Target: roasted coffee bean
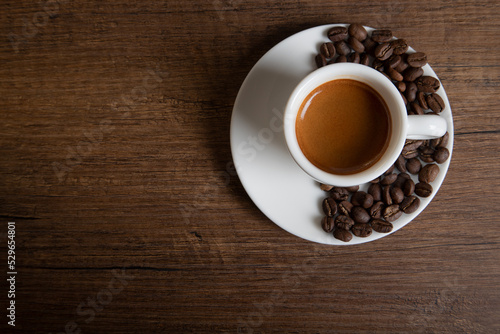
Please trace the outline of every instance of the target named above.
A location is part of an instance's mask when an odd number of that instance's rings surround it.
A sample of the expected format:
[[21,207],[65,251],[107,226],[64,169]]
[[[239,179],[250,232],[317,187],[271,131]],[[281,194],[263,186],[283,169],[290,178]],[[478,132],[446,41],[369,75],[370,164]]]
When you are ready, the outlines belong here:
[[330,192],[330,197],[331,197],[337,201],[343,201],[348,199],[349,195],[348,191],[345,188],[341,187],[334,187]]
[[415,101],[417,93],[417,87],[415,83],[414,82],[410,82],[405,86],[407,87],[405,93],[406,99],[407,97],[408,102],[412,102]]
[[412,196],[407,197],[401,202],[400,207],[400,208],[404,213],[409,214],[413,213],[418,210],[418,209],[420,205],[420,199],[417,197],[412,195]]
[[400,218],[403,213],[403,211],[401,211],[398,204],[394,204],[385,208],[383,214],[383,218],[388,222],[393,222],[399,218]]
[[408,51],[409,46],[406,40],[404,39],[397,39],[392,41],[391,40],[391,45],[394,51],[393,52],[394,54],[399,55],[406,53],[407,49]]
[[324,57],[328,59],[333,58],[336,54],[336,52],[334,44],[330,42],[326,43],[323,43],[320,47],[320,52]]
[[417,101],[421,108],[426,110],[429,109],[426,99],[426,94],[422,92],[418,92],[417,95]]
[[321,183],[320,185],[320,189],[327,192],[333,189],[334,186],[330,185],[324,184]]
[[404,145],[403,151],[404,153],[404,150],[411,151],[417,150],[419,147],[423,145],[424,141],[420,139],[407,139],[405,142],[405,147]]
[[318,68],[320,68],[326,65],[327,63],[327,61],[325,57],[321,54],[317,54],[315,57],[315,61]]
[[380,184],[384,186],[392,184],[397,178],[398,174],[393,173],[385,176],[380,182]]
[[362,42],[357,39],[357,38],[350,36],[347,41],[348,44],[355,52],[362,53],[365,51],[365,48]]
[[354,193],[358,191],[359,189],[359,185],[355,186],[345,187],[346,190],[350,193]]
[[397,169],[401,172],[406,172],[406,159],[402,156],[404,155],[400,155],[396,161],[395,166],[396,164]]
[[443,147],[439,147],[434,153],[433,157],[435,162],[439,163],[437,164],[441,164],[443,163],[448,159],[450,154],[448,149]]
[[337,204],[333,198],[329,197],[327,198],[325,198],[322,203],[323,212],[324,212],[326,216],[331,217],[333,217],[337,212]]
[[379,72],[382,74],[388,79],[391,80],[391,78],[384,72]]
[[436,147],[434,148],[446,147],[448,143],[449,139],[449,134],[447,131],[442,137],[434,139],[431,140],[431,146]]
[[403,156],[407,159],[409,159],[414,158],[418,156],[418,147],[422,146],[423,141],[421,140],[407,140],[402,151]]
[[445,108],[445,104],[441,96],[435,93],[432,93],[426,97],[426,101],[428,105],[431,110],[437,113],[440,113]]
[[[424,74],[423,69],[419,67],[417,68],[413,67],[409,67],[402,73],[405,81],[411,82],[416,80]],[[418,84],[417,87],[418,89]]]
[[434,162],[434,158],[433,157],[435,150],[432,148],[428,146],[422,146],[420,147],[419,148],[419,157],[423,162],[430,163]]
[[360,41],[364,41],[365,40],[367,36],[367,32],[363,26],[363,25],[356,23],[352,23],[348,28],[348,34],[353,37]]
[[346,56],[350,54],[351,50],[350,46],[343,40],[339,41],[334,43],[334,44],[336,51],[339,55],[343,55]]
[[394,69],[390,67],[386,66],[385,69],[386,74],[393,80],[400,82],[403,81],[403,76],[402,74],[398,72]]
[[363,191],[358,191],[352,195],[350,201],[354,206],[361,206],[361,202],[363,201],[365,196],[367,193]]
[[418,174],[421,168],[421,164],[420,160],[416,158],[412,158],[412,159],[407,160],[406,167],[408,172],[415,175],[416,174]]
[[360,64],[364,65],[369,66],[370,59],[369,58],[368,54],[366,53],[362,53],[360,56]]
[[422,182],[420,182],[415,185],[415,194],[416,194],[421,197],[429,197],[432,193],[433,189],[431,185],[428,183]]
[[429,145],[435,148],[446,147],[448,143],[449,137],[449,133],[447,132],[441,137],[432,139],[431,141],[430,139],[430,143]]
[[407,60],[408,64],[413,67],[422,67],[427,64],[427,57],[425,53],[421,52],[415,52],[417,53],[410,54],[408,55]]
[[368,192],[371,196],[372,195],[374,201],[381,201],[382,197],[382,188],[380,184],[378,183],[373,183],[369,185]]
[[[402,73],[409,67],[408,63],[402,57],[401,61],[399,63],[394,69],[399,72]],[[403,56],[402,54],[401,56]]]
[[381,60],[377,59],[374,59],[372,66],[375,70],[377,70],[381,72],[384,71],[384,64]]
[[338,205],[338,210],[339,214],[347,216],[350,216],[351,211],[353,207],[352,203],[350,203],[350,202],[346,200],[341,202]]
[[[385,77],[390,80],[392,80],[390,76],[386,75],[388,74],[384,72],[379,72],[385,76],[383,77]],[[403,95],[403,99],[404,101],[404,97]],[[405,103],[406,105],[406,102]]]
[[370,38],[368,36],[363,42],[363,43],[365,50],[366,53],[373,56],[373,52],[376,47],[378,44]]
[[383,202],[381,201],[377,201],[379,202],[374,203],[370,209],[369,208],[369,213],[372,218],[374,219],[378,219],[382,217],[382,213],[385,208],[385,206]]
[[356,223],[352,228],[351,230],[354,235],[358,237],[367,237],[371,235],[372,233],[372,227],[370,224],[366,223]]
[[378,30],[374,30],[371,35],[372,40],[379,43],[383,43],[391,41],[393,37],[393,34],[391,30],[385,29],[376,29]]
[[335,59],[334,63],[341,63],[348,62],[348,60],[346,56],[344,55],[340,55]]
[[397,88],[401,93],[405,92],[406,88],[406,84],[402,81],[398,82],[395,83],[395,84]]
[[393,227],[393,225],[389,222],[379,219],[376,219],[371,222],[371,224],[374,231],[381,233],[388,233],[392,231]]
[[433,77],[429,76],[421,76],[415,82],[419,91],[426,93],[433,93],[437,91],[440,87],[440,83],[439,80]]
[[[379,72],[381,73],[388,79],[392,81],[392,79],[388,74],[384,72]],[[403,96],[403,100],[405,100],[404,96]],[[404,94],[400,94],[402,95]],[[406,102],[405,103],[406,105]]]
[[351,216],[354,221],[358,223],[367,223],[369,222],[371,218],[367,211],[362,207],[358,206],[354,206],[351,211]]
[[415,189],[415,184],[413,180],[411,179],[409,179],[404,182],[402,189],[405,196],[410,196],[414,193]]
[[352,235],[350,232],[343,229],[336,229],[333,233],[333,234],[335,238],[344,242],[348,242],[352,240]]
[[390,167],[388,167],[390,168],[386,170],[383,175],[385,175],[383,176],[391,174],[393,173],[395,168],[395,164],[394,164]]
[[401,94],[401,97],[406,107],[408,104],[408,100],[407,102],[405,95],[403,93],[399,93]]
[[321,222],[321,226],[324,231],[330,233],[328,232],[332,232],[334,228],[334,218],[332,217],[323,217]]
[[393,47],[392,47],[391,43],[387,42],[385,43],[380,44],[375,48],[374,53],[375,57],[380,60],[383,61],[387,59],[392,55],[393,51]]
[[424,166],[423,166],[419,173],[418,178],[420,182],[429,183],[433,182],[435,180],[439,173],[440,169],[438,165],[436,164],[428,164]]
[[382,201],[388,206],[392,205],[393,204],[391,195],[390,194],[391,187],[389,186],[387,186],[382,188]]
[[398,204],[402,202],[404,198],[405,197],[402,189],[398,187],[393,187],[392,189],[391,187],[390,193],[393,203],[394,204]]
[[355,52],[351,53],[348,57],[348,62],[355,63],[360,63],[360,54],[358,52]]
[[373,196],[363,191],[358,191],[357,193],[353,194],[353,196],[351,199],[351,203],[356,206],[357,205],[362,207],[366,209],[370,208],[373,204],[374,201]]
[[339,229],[349,230],[354,224],[354,222],[350,217],[343,215],[339,215],[335,218],[335,222],[334,223],[336,228]]
[[333,42],[337,42],[343,40],[347,37],[348,33],[348,29],[344,27],[340,26],[336,26],[328,30],[327,35],[329,39]]
[[407,179],[411,179],[410,175],[407,173],[403,172],[399,174],[396,180],[393,184],[392,186],[395,187],[402,188]]
[[410,110],[412,115],[423,115],[425,114],[424,110],[420,107],[419,103],[415,101],[414,101],[410,103]]
[[401,56],[392,54],[385,62],[385,66],[393,68],[393,69],[398,66],[402,59]]

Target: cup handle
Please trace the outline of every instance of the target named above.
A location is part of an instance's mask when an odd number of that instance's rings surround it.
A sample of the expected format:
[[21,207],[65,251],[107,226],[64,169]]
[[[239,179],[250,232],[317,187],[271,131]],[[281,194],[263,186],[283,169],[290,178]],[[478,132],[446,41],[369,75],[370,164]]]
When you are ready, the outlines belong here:
[[408,115],[408,124],[407,139],[424,139],[424,140],[442,137],[446,133],[447,129],[447,124],[446,120],[442,117],[438,115]]

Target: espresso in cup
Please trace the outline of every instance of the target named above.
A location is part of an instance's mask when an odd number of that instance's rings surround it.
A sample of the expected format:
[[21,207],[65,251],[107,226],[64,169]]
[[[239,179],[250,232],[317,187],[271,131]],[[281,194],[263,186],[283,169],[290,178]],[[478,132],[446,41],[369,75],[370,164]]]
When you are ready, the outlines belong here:
[[317,167],[326,172],[341,175],[355,174],[367,169],[374,165],[384,154],[388,146],[391,135],[391,116],[387,105],[379,93],[370,86],[362,82],[350,79],[339,79],[327,82],[314,89],[303,101],[298,113],[296,121],[296,133],[299,146],[306,158]]
[[295,87],[286,104],[284,116],[284,131],[286,143],[291,156],[300,167],[315,180],[325,184],[343,187],[358,185],[374,180],[390,168],[399,157],[407,139],[429,139],[442,137],[448,128],[445,119],[437,115],[408,115],[405,104],[398,90],[391,81],[381,73],[367,66],[353,63],[336,63],[318,69],[308,75]]

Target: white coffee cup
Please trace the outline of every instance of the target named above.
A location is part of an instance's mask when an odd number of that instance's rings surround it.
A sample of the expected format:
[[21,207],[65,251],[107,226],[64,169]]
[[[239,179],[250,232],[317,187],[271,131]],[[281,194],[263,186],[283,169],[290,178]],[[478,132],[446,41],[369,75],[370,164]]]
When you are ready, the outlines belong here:
[[[368,66],[351,63],[337,63],[320,68],[306,76],[296,87],[289,98],[284,112],[284,133],[289,152],[298,165],[311,177],[321,183],[344,187],[358,185],[374,180],[388,170],[397,160],[403,149],[406,139],[431,139],[443,136],[447,130],[447,124],[445,119],[438,115],[407,115],[407,111],[401,94],[392,82],[381,73]],[[339,79],[349,79],[359,81],[368,85],[378,92],[385,102],[389,110],[391,122],[391,131],[390,140],[385,152],[379,160],[369,168],[355,174],[341,175],[329,173],[317,167],[306,158],[299,145],[296,134],[296,123],[297,115],[305,98],[317,87],[327,82]]]

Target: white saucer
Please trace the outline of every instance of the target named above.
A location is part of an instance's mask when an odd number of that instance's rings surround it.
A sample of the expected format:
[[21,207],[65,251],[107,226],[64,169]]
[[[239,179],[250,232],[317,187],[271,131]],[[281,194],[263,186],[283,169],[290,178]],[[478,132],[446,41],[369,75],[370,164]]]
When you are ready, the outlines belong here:
[[[448,124],[450,158],[444,163],[439,165],[440,173],[432,184],[434,191],[430,197],[422,198],[419,210],[412,214],[405,214],[395,222],[392,233],[383,234],[373,231],[372,235],[366,238],[355,237],[348,243],[335,239],[332,234],[324,232],[320,225],[322,216],[321,201],[327,194],[320,190],[319,185],[299,168],[289,154],[285,142],[282,125],[282,117],[289,95],[302,78],[317,68],[313,57],[318,53],[320,45],[328,40],[326,33],[329,28],[343,24],[317,26],[298,33],[277,44],[258,61],[246,77],[237,95],[232,114],[230,136],[232,155],[240,180],[251,199],[268,218],[285,230],[301,238],[318,243],[337,245],[350,245],[373,241],[395,232],[410,222],[428,205],[440,187],[446,175],[451,157],[453,142],[453,124],[451,110],[447,96],[442,85],[438,92],[445,102],[445,108],[440,115],[446,119]],[[430,66],[423,67],[425,75],[437,76]],[[368,185],[362,185],[360,189],[365,189]],[[374,29],[366,27],[368,32]]]

